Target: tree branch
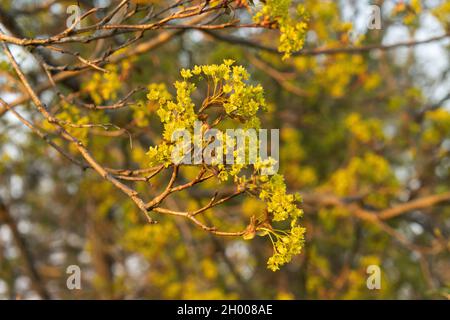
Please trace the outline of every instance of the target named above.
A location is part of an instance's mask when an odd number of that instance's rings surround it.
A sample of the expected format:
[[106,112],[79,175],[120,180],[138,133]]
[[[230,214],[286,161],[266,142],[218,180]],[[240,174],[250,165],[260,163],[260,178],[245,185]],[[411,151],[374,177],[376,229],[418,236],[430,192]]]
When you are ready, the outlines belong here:
[[[388,45],[376,44],[372,44],[364,46],[330,48],[323,48],[303,49],[300,51],[292,53],[292,56],[311,56],[320,55],[349,54],[360,54],[368,51],[377,50],[385,51],[403,47],[410,47],[429,43],[443,40],[450,37],[450,32],[441,35],[422,40],[414,40],[404,41]],[[266,46],[261,43],[230,35],[225,35],[211,30],[201,29],[201,31],[217,40],[229,43],[235,45],[244,46],[269,52],[271,53],[280,54],[277,48]]]

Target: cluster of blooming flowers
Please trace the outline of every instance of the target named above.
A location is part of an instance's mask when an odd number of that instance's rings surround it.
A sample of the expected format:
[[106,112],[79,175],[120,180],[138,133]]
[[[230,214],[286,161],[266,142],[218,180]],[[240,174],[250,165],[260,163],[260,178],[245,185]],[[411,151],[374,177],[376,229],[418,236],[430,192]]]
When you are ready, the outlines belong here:
[[297,207],[296,203],[301,202],[301,197],[297,194],[286,194],[286,186],[282,175],[276,174],[272,176],[259,176],[261,190],[259,194],[260,199],[266,202],[268,212],[272,217],[272,221],[279,222],[290,220],[290,231],[278,230],[271,228],[262,228],[269,235],[274,247],[274,255],[268,261],[268,267],[275,272],[281,266],[291,261],[292,257],[300,253],[304,243],[304,237],[305,229],[298,224],[298,219],[302,216],[303,211]]
[[[181,74],[183,80],[175,82],[176,94],[174,99],[163,85],[149,85],[148,100],[157,102],[159,106],[157,113],[163,125],[162,141],[158,145],[151,147],[147,153],[151,165],[159,165],[163,164],[167,167],[174,164],[171,156],[174,146],[172,135],[176,130],[181,129],[193,132],[196,121],[201,121],[205,130],[213,126],[223,122],[227,125],[233,124],[249,128],[260,128],[260,121],[257,115],[258,111],[267,109],[263,89],[260,85],[253,85],[248,83],[249,75],[243,66],[235,66],[233,60],[225,60],[223,64],[217,65],[196,66],[192,69],[182,69]],[[286,187],[283,176],[277,174],[267,175],[263,169],[273,166],[276,160],[270,157],[263,159],[259,157],[255,163],[240,162],[229,165],[222,163],[213,163],[208,166],[213,167],[219,181],[223,182],[231,180],[240,190],[246,189],[250,194],[257,195],[266,205],[265,215],[270,219],[265,219],[264,223],[253,219],[249,231],[244,235],[244,239],[250,239],[257,235],[268,236],[273,244],[274,255],[268,260],[268,268],[274,271],[284,264],[289,262],[293,256],[300,253],[303,246],[305,229],[299,225],[298,221],[303,211],[296,206],[301,199],[298,195],[287,194]],[[197,108],[192,97],[202,80],[206,80],[208,94]],[[221,116],[208,122],[210,114],[205,113],[211,109]],[[229,140],[225,134],[226,146],[233,145],[233,140]],[[285,230],[273,228],[272,222],[286,229]],[[203,141],[203,148],[207,147],[208,141]],[[238,156],[238,150],[234,150],[234,156]]]
[[296,17],[292,17],[289,12],[293,0],[267,0],[262,8],[254,17],[254,21],[261,23],[267,21],[272,22],[276,22],[277,26],[280,31],[280,36],[278,49],[280,53],[284,53],[283,59],[289,58],[293,52],[298,51],[303,48],[307,27],[307,22],[308,18],[305,10],[302,5],[297,5]]
[[199,120],[191,97],[197,86],[192,81],[194,77],[198,80],[207,79],[210,93],[202,103],[202,112],[212,105],[218,105],[222,106],[227,116],[231,119],[236,120],[248,128],[259,128],[260,124],[257,112],[267,106],[264,98],[263,89],[260,85],[250,85],[245,82],[250,77],[243,66],[233,66],[234,60],[226,60],[220,65],[215,64],[211,65],[196,66],[192,69],[184,69],[180,71],[184,81],[175,81],[176,99],[172,99],[165,86],[157,85],[151,85],[147,96],[150,101],[157,101],[159,108],[157,113],[164,126],[163,142],[157,146],[150,148],[148,154],[153,165],[163,163],[168,167],[171,163],[171,155],[174,147],[172,139],[174,132],[178,130],[193,130],[194,123]]

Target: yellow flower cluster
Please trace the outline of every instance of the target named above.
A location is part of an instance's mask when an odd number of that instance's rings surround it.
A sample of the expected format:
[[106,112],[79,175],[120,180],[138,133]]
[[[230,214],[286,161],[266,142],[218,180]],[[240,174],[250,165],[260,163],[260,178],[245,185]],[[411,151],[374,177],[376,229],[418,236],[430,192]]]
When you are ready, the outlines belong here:
[[287,194],[283,176],[276,174],[270,177],[262,175],[259,179],[261,183],[260,186],[261,190],[259,196],[267,205],[267,210],[269,214],[273,216],[273,221],[283,221],[290,220],[290,229],[288,232],[267,227],[263,225],[255,230],[263,231],[262,235],[268,234],[272,242],[274,250],[274,255],[268,259],[268,268],[274,271],[279,270],[279,267],[291,261],[293,256],[301,253],[304,242],[304,234],[306,230],[298,224],[298,219],[303,215],[303,211],[297,207],[296,202],[301,202],[301,197],[297,194]]
[[[218,123],[224,121],[226,125],[237,124],[256,129],[261,126],[257,115],[258,111],[267,109],[263,88],[259,85],[248,84],[249,75],[243,66],[236,66],[232,60],[225,60],[223,64],[204,65],[181,70],[182,81],[175,82],[176,94],[174,100],[163,85],[151,85],[147,96],[150,101],[155,101],[159,106],[157,113],[163,125],[162,143],[150,148],[147,154],[152,165],[163,164],[167,167],[173,163],[171,157],[174,147],[170,137],[176,129],[184,129],[195,134],[194,121],[201,121],[204,127],[211,126],[207,121],[209,115],[205,112],[213,107],[220,114]],[[278,174],[268,175],[262,174],[276,164],[274,158],[262,159],[258,157],[255,163],[240,162],[228,165],[219,162],[211,164],[218,180],[222,182],[227,181],[231,176],[238,189],[242,190],[247,189],[265,203],[264,214],[268,217],[263,222],[257,220],[253,215],[243,239],[251,239],[257,234],[263,236],[269,236],[273,245],[274,255],[268,260],[268,268],[274,271],[291,260],[293,256],[300,253],[303,246],[305,229],[299,225],[298,220],[302,215],[303,211],[296,206],[301,200],[298,195],[287,194],[287,190],[283,176]],[[207,94],[200,106],[196,107],[192,97],[196,87],[205,84],[200,80],[206,80]],[[217,138],[225,142],[224,152],[228,152],[229,146],[233,147],[235,158],[239,156],[238,150],[234,150],[234,138],[230,138],[226,135]],[[272,221],[283,226],[290,225],[287,230],[276,229],[271,226]]]
[[[175,81],[175,87],[177,91],[176,99],[172,100],[171,96],[164,87],[151,85],[149,94],[147,96],[150,101],[156,101],[159,106],[157,113],[164,126],[163,142],[157,146],[151,147],[148,153],[152,165],[163,164],[167,166],[171,164],[170,159],[173,149],[171,138],[175,130],[184,129],[192,132],[194,123],[198,118],[197,111],[206,109],[211,106],[218,105],[222,107],[229,119],[235,120],[247,127],[259,128],[258,110],[265,110],[266,105],[263,88],[259,85],[251,85],[246,82],[249,76],[244,67],[234,65],[234,60],[225,60],[223,64],[196,66],[192,69],[184,69],[180,71],[183,81]],[[195,112],[195,105],[191,97],[196,88],[195,80],[200,81],[206,79],[209,90],[209,94],[203,102],[201,107]],[[235,170],[239,171],[236,165]]]
[[289,13],[289,11],[293,0],[267,0],[261,10],[254,16],[254,20],[261,23],[268,22],[275,22],[280,31],[279,47],[278,48],[279,52],[284,53],[283,59],[289,58],[293,52],[299,51],[303,48],[307,27],[307,22],[308,18],[303,6],[299,5],[296,11],[296,16],[292,17]]
[[382,140],[384,137],[382,129],[380,120],[376,119],[369,119],[363,120],[360,114],[356,113],[350,113],[345,120],[345,124],[348,129],[355,138],[359,141],[363,143],[367,143],[374,140]]
[[117,65],[109,65],[106,67],[107,73],[94,73],[93,77],[86,83],[85,88],[90,94],[95,104],[99,105],[105,101],[110,100],[116,100],[118,90],[122,87],[121,82],[119,78],[118,69]]

